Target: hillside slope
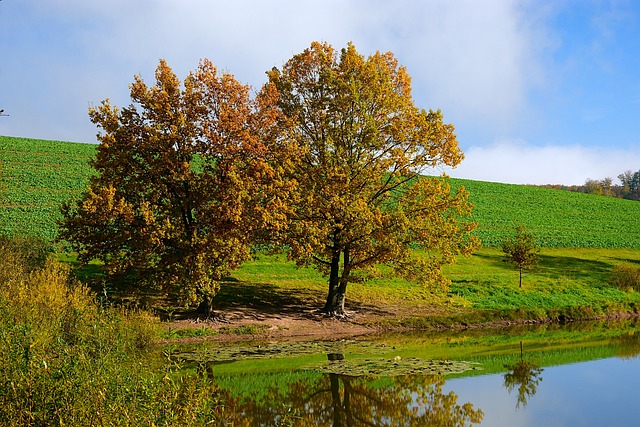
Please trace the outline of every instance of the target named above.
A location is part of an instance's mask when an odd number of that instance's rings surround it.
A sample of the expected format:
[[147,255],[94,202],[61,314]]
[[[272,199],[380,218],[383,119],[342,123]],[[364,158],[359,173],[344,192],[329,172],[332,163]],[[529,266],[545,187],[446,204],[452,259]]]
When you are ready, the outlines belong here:
[[0,234],[16,234],[36,236],[48,239],[54,239],[57,233],[56,221],[60,218],[59,208],[62,202],[77,198],[85,188],[92,170],[87,161],[95,154],[96,145],[88,144],[0,136]]
[[[476,234],[481,238],[485,246],[497,246],[503,238],[511,233],[515,224],[522,223],[533,231],[543,246],[560,247],[640,248],[640,202],[527,186],[456,179],[451,179],[453,189],[463,185],[470,193],[469,199],[474,203],[473,220],[480,224]],[[59,207],[62,202],[76,198],[81,194],[92,171],[87,162],[95,153],[96,145],[0,136],[0,234],[25,234],[51,239],[56,236],[56,221],[60,218]]]
[[476,234],[482,239],[484,246],[500,246],[500,241],[513,232],[515,224],[521,223],[528,227],[539,240],[540,245],[549,247],[640,248],[640,202],[590,194],[579,193],[531,186],[453,179],[452,188],[462,185],[470,192],[469,199],[474,205],[473,220],[479,224]]

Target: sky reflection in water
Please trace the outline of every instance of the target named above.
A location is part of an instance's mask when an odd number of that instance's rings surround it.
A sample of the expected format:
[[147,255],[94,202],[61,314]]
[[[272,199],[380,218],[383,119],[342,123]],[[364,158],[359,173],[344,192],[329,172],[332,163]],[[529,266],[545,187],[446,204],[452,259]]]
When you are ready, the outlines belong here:
[[504,385],[504,374],[499,374],[448,380],[443,388],[444,392],[452,391],[458,394],[458,402],[469,402],[484,412],[483,426],[564,427],[591,426],[598,427],[631,426],[640,424],[640,359],[636,357],[631,359],[611,358],[561,366],[545,367],[541,375],[542,380],[538,385],[535,395],[530,396],[526,404],[516,408],[517,400],[517,391],[508,392]]

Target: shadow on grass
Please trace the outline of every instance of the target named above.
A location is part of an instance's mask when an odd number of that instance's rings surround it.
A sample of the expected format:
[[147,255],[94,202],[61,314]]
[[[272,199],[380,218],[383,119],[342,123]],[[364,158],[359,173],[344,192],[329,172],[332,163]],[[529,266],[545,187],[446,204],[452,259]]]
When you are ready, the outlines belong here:
[[221,283],[220,290],[214,298],[214,305],[215,309],[224,311],[230,309],[241,308],[258,310],[266,313],[275,314],[279,313],[284,314],[299,313],[316,308],[317,300],[322,301],[323,294],[309,290],[291,289],[286,289],[266,283],[256,283],[227,279]]
[[[323,291],[295,288],[297,289],[287,289],[266,283],[254,283],[229,279],[221,283],[219,292],[214,299],[214,309],[222,311],[236,309],[246,309],[253,310],[268,314],[297,315],[310,318],[316,318],[319,310],[324,304],[327,295]],[[379,307],[350,300],[347,290],[346,311],[365,311],[372,314],[387,314],[384,310]]]
[[[580,280],[590,278],[600,282],[607,279],[611,273],[612,265],[603,261],[587,259],[562,255],[538,254],[539,261],[537,265],[528,270],[528,274],[534,273],[554,278],[569,277]],[[487,265],[504,270],[515,270],[513,264],[503,261],[504,257],[502,254],[487,254],[477,253],[472,256],[485,260]]]
[[612,257],[611,259],[619,262],[620,263],[638,265],[636,266],[640,266],[640,260],[636,259],[623,258],[619,257]]
[[500,267],[505,270],[513,270],[512,264],[503,261],[505,256],[502,254],[496,254],[474,253],[472,258],[479,258],[484,260],[484,262],[495,267]]
[[[296,315],[301,317],[316,318],[326,299],[325,290],[293,288],[286,288],[267,283],[261,283],[242,281],[229,277],[221,282],[219,290],[213,301],[214,312],[222,312],[242,309],[274,315]],[[152,309],[164,321],[170,318],[179,319],[201,318],[204,313],[196,308],[180,308],[177,303],[159,290],[138,288],[135,282],[125,281],[117,283],[108,282],[106,273],[96,264],[83,265],[76,261],[68,261],[76,278],[86,284],[100,297],[106,293],[111,304],[138,306]],[[390,313],[375,304],[351,300],[347,290],[346,311],[365,312],[376,315],[385,315]]]
[[573,257],[546,255],[539,255],[540,260],[536,272],[547,275],[552,278],[570,277],[577,279],[592,279],[596,282],[601,282],[608,279],[611,273],[611,265],[605,262],[596,260],[591,260]]

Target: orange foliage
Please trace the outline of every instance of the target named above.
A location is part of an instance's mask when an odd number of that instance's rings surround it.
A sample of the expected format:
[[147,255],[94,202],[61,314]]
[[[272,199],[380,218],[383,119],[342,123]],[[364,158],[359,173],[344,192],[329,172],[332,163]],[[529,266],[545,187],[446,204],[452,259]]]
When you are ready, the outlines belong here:
[[277,98],[268,87],[252,100],[249,87],[241,84],[230,74],[218,74],[212,63],[205,59],[184,81],[184,86],[165,62],[161,60],[156,72],[156,84],[150,87],[137,75],[130,89],[132,104],[121,109],[111,106],[108,100],[90,111],[91,120],[102,129],[97,155],[93,165],[97,172],[81,201],[63,206],[62,238],[68,240],[79,253],[82,260],[101,259],[113,275],[132,275],[138,287],[142,283],[162,284],[166,290],[176,291],[184,302],[193,303],[210,298],[217,289],[217,282],[249,257],[251,245],[256,233],[284,218],[289,183],[282,180],[296,148],[287,142],[283,119],[273,104]]

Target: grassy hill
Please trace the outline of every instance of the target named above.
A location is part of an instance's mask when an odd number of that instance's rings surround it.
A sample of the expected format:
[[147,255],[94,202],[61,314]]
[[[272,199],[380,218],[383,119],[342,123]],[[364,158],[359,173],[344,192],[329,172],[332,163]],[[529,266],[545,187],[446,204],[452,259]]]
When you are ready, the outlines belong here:
[[84,189],[92,170],[87,161],[95,154],[96,146],[91,144],[74,143],[0,136],[0,234],[37,236],[46,239],[53,239],[57,232],[56,221],[60,218],[59,207],[62,202],[78,197]]
[[522,223],[533,231],[542,246],[549,247],[614,248],[640,248],[640,202],[603,196],[529,186],[465,180],[453,180],[453,185],[463,185],[470,193],[469,199],[474,203],[474,219],[479,225],[477,233],[485,246],[499,246],[505,236],[513,233],[514,223]]
[[[452,179],[452,187],[463,185],[470,193],[470,199],[474,204],[473,220],[480,224],[476,234],[481,238],[485,246],[498,246],[503,238],[511,233],[515,223],[523,223],[538,237],[541,245],[547,247],[640,248],[640,202],[527,186],[456,179]],[[52,239],[56,236],[56,222],[59,218],[59,206],[64,201],[77,198],[85,188],[88,176],[93,172],[87,162],[95,153],[96,145],[0,136],[0,234],[24,234]]]
[[[480,226],[476,232],[486,246],[468,258],[460,257],[457,263],[443,269],[451,284],[444,293],[383,274],[365,283],[350,283],[347,295],[347,308],[359,313],[358,322],[385,328],[398,326],[414,328],[520,321],[546,321],[564,319],[591,319],[603,316],[638,315],[640,311],[640,295],[637,284],[621,287],[614,286],[612,280],[618,266],[629,266],[636,270],[640,263],[640,202],[527,186],[452,179],[452,187],[465,186],[475,207],[473,216]],[[6,137],[0,137],[0,233],[39,236],[49,240],[55,237],[60,202],[78,197],[83,191],[92,172],[87,162],[95,153],[96,145]],[[241,309],[258,312],[278,311],[295,313],[321,306],[326,296],[326,278],[313,268],[298,269],[282,255],[261,254],[232,273],[232,278],[224,283],[213,303],[222,312]],[[513,233],[514,224],[522,222],[533,231],[543,246],[538,267],[526,272],[523,287],[518,288],[518,271],[503,261],[503,255],[498,246],[503,238]],[[181,308],[171,306],[171,301],[145,300],[144,294],[135,302],[170,311]],[[74,258],[59,253],[61,258],[75,265]],[[96,273],[90,269],[79,276]]]

